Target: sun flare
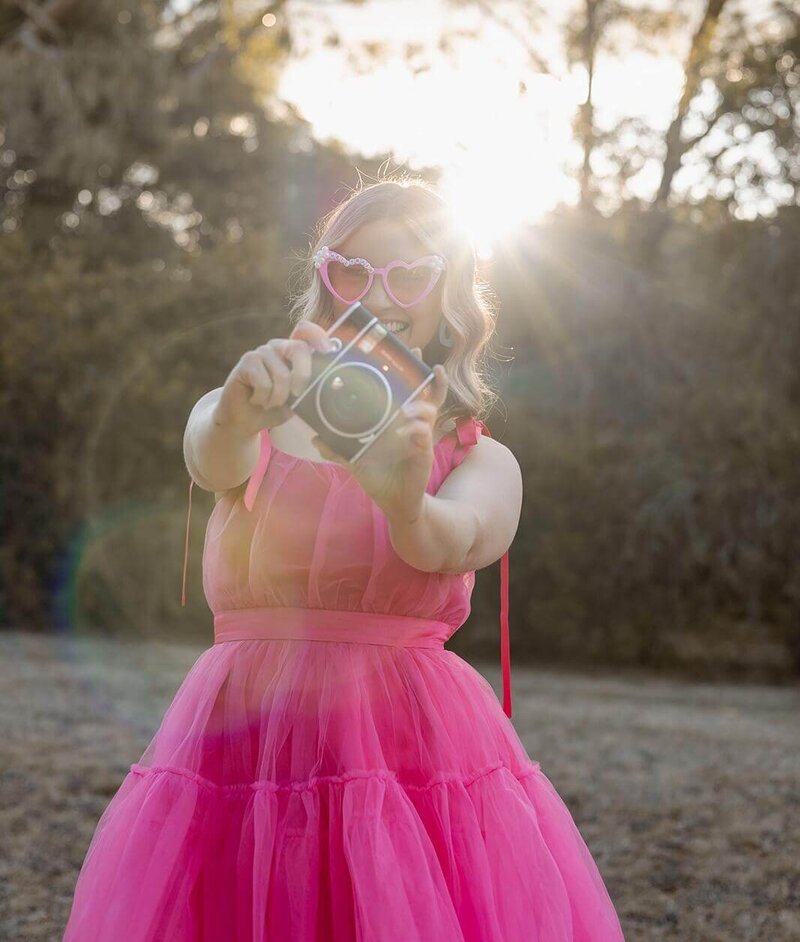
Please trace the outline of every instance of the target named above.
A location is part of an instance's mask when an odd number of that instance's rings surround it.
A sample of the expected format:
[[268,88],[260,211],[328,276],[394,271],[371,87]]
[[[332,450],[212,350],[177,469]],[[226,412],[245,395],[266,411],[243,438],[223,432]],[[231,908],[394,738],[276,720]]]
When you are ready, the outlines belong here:
[[[309,133],[322,142],[336,142],[356,160],[389,157],[391,163],[422,172],[440,169],[440,187],[446,194],[454,216],[468,231],[483,257],[561,204],[577,203],[582,153],[572,125],[590,89],[586,69],[565,59],[560,24],[537,34],[537,49],[552,71],[547,75],[531,64],[530,45],[489,15],[477,15],[475,10],[415,0],[394,0],[390,3],[332,4],[337,27],[347,43],[324,43],[326,26],[321,23],[313,55],[290,58],[283,71],[274,105],[291,104],[308,123]],[[602,52],[597,56],[592,87],[595,126],[600,135],[615,128],[620,121],[638,119],[663,135],[669,126],[685,79],[682,62],[670,48],[656,49],[625,48],[623,53]],[[623,182],[626,195],[650,201],[659,185],[661,166],[653,156]],[[600,193],[612,193],[620,183],[618,163],[595,146],[590,164]],[[366,63],[359,61],[359,48],[364,42],[381,51]],[[676,175],[676,192],[693,185],[689,169]],[[636,146],[636,134],[630,130],[623,146]],[[415,50],[412,63],[407,57],[410,46]],[[447,35],[446,54],[440,40]]]
[[[455,218],[468,230],[481,254],[491,255],[493,243],[512,234],[518,227],[535,222],[558,203],[574,201],[574,183],[564,171],[572,143],[570,120],[575,108],[575,84],[528,72],[523,83],[510,51],[505,65],[487,57],[483,45],[475,44],[462,50],[457,62],[438,60],[432,68],[415,76],[397,62],[387,61],[371,71],[368,83],[321,53],[313,68],[289,68],[281,86],[284,98],[303,103],[302,110],[321,140],[337,139],[363,155],[386,153],[390,141],[392,159],[411,168],[441,167],[440,187],[451,206]],[[319,74],[326,74],[325,91],[319,92]],[[309,85],[318,89],[315,97],[306,90]],[[402,110],[386,104],[403,101]],[[351,103],[357,98],[360,105],[355,110]]]
[[477,135],[465,146],[462,158],[458,162],[444,167],[441,186],[453,212],[470,233],[482,254],[489,254],[494,242],[510,235],[520,227],[538,220],[558,203],[570,199],[569,182],[563,173],[569,144],[569,127],[559,129],[559,118],[565,111],[533,114],[525,103],[502,107],[489,118],[484,133]]
[[571,107],[565,99],[569,92],[558,80],[535,75],[527,84],[525,93],[512,96],[499,94],[494,98],[498,106],[482,111],[480,126],[470,126],[462,136],[459,157],[444,164],[441,186],[456,216],[469,232],[482,255],[490,255],[493,243],[513,234],[518,228],[536,221],[560,202],[569,202],[574,196],[570,179],[565,175],[565,165],[569,157],[571,138],[570,121]]

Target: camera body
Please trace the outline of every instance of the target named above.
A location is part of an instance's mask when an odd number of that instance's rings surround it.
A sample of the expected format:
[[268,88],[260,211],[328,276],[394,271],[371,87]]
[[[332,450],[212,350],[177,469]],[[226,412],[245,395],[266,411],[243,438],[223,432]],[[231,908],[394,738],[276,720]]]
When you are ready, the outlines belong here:
[[308,385],[299,396],[289,396],[289,407],[316,430],[323,442],[351,462],[357,461],[392,422],[404,404],[419,396],[428,397],[427,387],[434,379],[434,372],[360,302],[354,302],[326,332],[334,347],[329,353],[313,351],[311,375]]

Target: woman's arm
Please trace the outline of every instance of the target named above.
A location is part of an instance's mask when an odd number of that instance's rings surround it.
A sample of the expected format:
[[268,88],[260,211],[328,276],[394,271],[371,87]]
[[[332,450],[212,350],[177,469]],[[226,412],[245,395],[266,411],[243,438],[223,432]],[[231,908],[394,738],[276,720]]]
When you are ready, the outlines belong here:
[[408,564],[423,571],[451,573],[460,573],[481,569],[500,558],[512,543],[520,520],[522,501],[522,477],[518,462],[513,454],[504,444],[482,435],[460,465],[450,473],[435,495],[426,494],[419,515],[413,520],[389,519],[389,533],[395,551]]
[[188,419],[183,442],[184,459],[190,475],[201,488],[219,493],[238,486],[248,478],[257,464],[260,448],[259,434],[250,435],[229,424],[220,423],[216,409],[222,390],[218,388],[207,393],[195,404]]

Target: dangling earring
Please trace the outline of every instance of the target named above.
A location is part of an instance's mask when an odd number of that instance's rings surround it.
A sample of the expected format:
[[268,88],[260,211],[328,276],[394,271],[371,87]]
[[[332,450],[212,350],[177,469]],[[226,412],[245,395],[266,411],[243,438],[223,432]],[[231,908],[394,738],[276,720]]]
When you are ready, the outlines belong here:
[[454,342],[452,336],[449,331],[449,326],[443,316],[440,320],[438,335],[440,343],[444,346],[448,347],[452,347]]

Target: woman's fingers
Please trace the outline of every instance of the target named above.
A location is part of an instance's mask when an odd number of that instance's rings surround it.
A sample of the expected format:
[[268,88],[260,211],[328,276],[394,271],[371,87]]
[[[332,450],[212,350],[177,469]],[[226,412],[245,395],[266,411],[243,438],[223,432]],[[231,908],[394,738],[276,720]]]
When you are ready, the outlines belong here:
[[434,387],[434,395],[433,400],[440,408],[446,401],[448,387],[449,383],[446,371],[442,364],[436,364],[434,367],[434,380],[432,384]]
[[431,426],[429,422],[424,419],[409,419],[405,424],[401,426],[396,430],[396,434],[402,438],[409,438],[415,445],[422,446],[427,443],[427,437],[431,430]]
[[432,423],[435,421],[438,411],[438,407],[435,402],[427,400],[416,399],[404,405],[401,410],[402,414],[409,418],[422,418]]
[[264,362],[272,380],[273,388],[273,396],[278,404],[284,404],[288,398],[291,375],[289,367],[283,358],[274,347],[268,345],[261,347],[258,351]]
[[290,340],[300,339],[307,342],[316,349],[322,352],[329,352],[330,340],[325,330],[321,325],[309,320],[301,320],[294,328],[290,335]]
[[[423,391],[426,401],[434,403],[438,409],[446,402],[448,386],[448,379],[446,371],[442,364],[435,364],[433,368],[433,380]],[[421,347],[417,346],[410,349],[413,353],[422,358],[422,351]]]
[[312,361],[311,363],[312,347],[303,339],[286,339],[279,345],[280,355],[291,362],[290,388],[293,395],[299,396],[309,383],[311,377]]
[[267,367],[259,351],[249,351],[243,355],[239,372],[240,380],[250,387],[249,403],[265,409],[269,408],[274,389],[273,377]]

